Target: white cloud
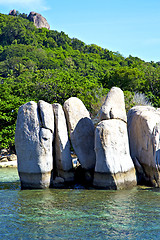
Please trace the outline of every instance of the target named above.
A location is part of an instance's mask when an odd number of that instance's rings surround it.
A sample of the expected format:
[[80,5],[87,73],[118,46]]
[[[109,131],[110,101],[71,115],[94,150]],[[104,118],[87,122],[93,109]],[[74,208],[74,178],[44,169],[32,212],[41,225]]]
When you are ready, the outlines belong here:
[[12,7],[12,9],[20,10],[18,9],[22,8],[20,9],[25,9],[31,11],[38,11],[36,10],[43,11],[51,9],[47,6],[47,4],[45,0],[0,0],[0,6],[2,6],[2,5],[6,7]]

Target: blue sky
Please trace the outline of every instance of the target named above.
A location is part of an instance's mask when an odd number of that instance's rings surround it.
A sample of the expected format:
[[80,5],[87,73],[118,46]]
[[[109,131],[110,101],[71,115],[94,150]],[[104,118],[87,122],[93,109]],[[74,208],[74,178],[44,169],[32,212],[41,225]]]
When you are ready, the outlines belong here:
[[11,9],[15,9],[22,13],[27,13],[28,15],[30,11],[35,11],[42,14],[47,20],[50,25],[52,30],[63,31],[71,37],[77,38],[83,41],[87,44],[91,44],[93,43],[109,50],[117,52],[117,51],[125,57],[130,55],[141,58],[146,61],[160,61],[160,0],[0,0],[0,5],[1,13],[8,14]]

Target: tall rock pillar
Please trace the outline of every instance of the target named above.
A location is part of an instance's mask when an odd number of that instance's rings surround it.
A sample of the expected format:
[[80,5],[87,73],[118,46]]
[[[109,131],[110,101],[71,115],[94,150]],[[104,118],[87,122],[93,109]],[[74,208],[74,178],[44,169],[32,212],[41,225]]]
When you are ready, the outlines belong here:
[[51,172],[53,168],[53,160],[52,145],[54,133],[54,117],[53,112],[52,105],[40,100],[38,104],[32,101],[25,104],[20,107],[18,112],[16,128],[15,137],[15,144],[18,162],[18,170],[20,178],[21,184],[21,189],[44,188],[49,187],[51,179]]

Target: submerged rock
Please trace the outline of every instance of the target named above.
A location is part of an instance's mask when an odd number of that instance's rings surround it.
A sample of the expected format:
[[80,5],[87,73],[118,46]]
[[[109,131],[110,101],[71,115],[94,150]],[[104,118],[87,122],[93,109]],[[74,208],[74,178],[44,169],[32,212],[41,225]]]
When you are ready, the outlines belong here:
[[113,119],[111,120],[104,120],[99,123],[96,129],[95,134],[95,144],[96,158],[96,162],[93,185],[96,187],[108,189],[118,189],[131,187],[136,185],[136,177],[134,165],[129,153],[129,147],[126,123],[118,119]]
[[[32,101],[25,104],[20,107],[18,112],[16,128],[15,137],[15,144],[17,156],[18,164],[18,170],[21,182],[22,189],[29,188],[44,188],[49,187],[51,178],[51,172],[53,168],[53,155],[52,150],[53,134],[54,134],[53,130],[52,125],[54,126],[54,122],[52,122],[54,118],[53,114],[52,105],[51,108],[49,103],[39,102],[40,107],[34,102]],[[50,116],[51,123],[47,123],[45,120],[47,116]]]
[[74,174],[72,170],[73,169],[71,153],[70,146],[66,121],[63,109],[61,105],[57,103],[55,103],[54,105],[53,103],[53,108],[55,116],[55,145],[54,143],[55,149],[55,162],[56,166],[57,176],[62,178],[67,182],[73,181],[74,179]]
[[[144,182],[148,181],[149,185],[160,187],[160,171],[159,173],[160,167],[160,110],[156,110],[155,108],[147,106],[135,106],[129,110],[128,115],[128,130],[131,156],[135,164],[140,181]],[[138,165],[141,165],[141,171],[139,170]],[[142,171],[143,168],[143,173]]]
[[100,120],[117,119],[124,120],[122,121],[127,122],[127,119],[125,107],[124,96],[123,92],[120,88],[116,87],[112,87],[107,96],[104,103],[101,108],[100,113]]
[[87,170],[94,169],[95,165],[95,161],[96,157],[95,158],[94,143],[94,126],[92,122],[88,111],[84,105],[81,100],[75,97],[72,97],[65,101],[64,105],[64,109],[66,116],[68,126],[72,145],[81,165],[81,167]]

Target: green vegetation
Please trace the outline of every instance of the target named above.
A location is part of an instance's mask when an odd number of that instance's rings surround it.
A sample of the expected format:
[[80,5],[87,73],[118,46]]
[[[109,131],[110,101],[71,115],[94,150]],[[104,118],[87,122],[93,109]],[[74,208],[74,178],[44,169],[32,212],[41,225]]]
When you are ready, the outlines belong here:
[[160,107],[160,63],[146,62],[136,57],[130,56],[126,58],[117,52],[113,52],[93,44],[87,45],[83,42],[75,38],[71,39],[63,32],[59,32],[43,28],[38,30],[30,21],[26,19],[25,14],[18,14],[16,17],[2,14],[0,14],[0,148],[14,146],[14,136],[17,113],[19,106],[31,100],[37,101],[41,99],[50,103],[57,102],[63,104],[66,99],[72,96],[76,96],[82,100],[92,115],[96,115],[102,101],[112,86],[118,86],[124,91],[127,105],[127,109],[133,105],[133,99],[136,92],[145,95],[148,100],[156,107]]

